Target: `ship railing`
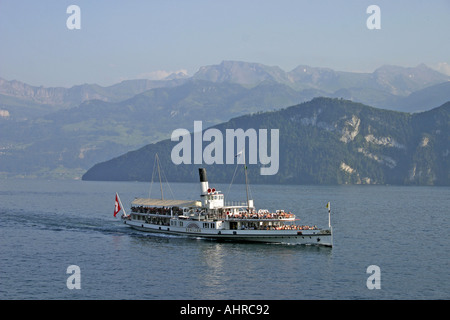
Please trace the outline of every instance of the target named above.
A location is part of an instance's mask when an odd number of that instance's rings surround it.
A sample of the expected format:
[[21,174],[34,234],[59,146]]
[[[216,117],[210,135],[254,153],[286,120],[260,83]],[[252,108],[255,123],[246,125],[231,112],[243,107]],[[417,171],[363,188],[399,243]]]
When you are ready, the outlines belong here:
[[295,218],[281,217],[240,217],[232,216],[230,215],[227,219],[227,220],[238,221],[283,221],[288,222],[295,221]]

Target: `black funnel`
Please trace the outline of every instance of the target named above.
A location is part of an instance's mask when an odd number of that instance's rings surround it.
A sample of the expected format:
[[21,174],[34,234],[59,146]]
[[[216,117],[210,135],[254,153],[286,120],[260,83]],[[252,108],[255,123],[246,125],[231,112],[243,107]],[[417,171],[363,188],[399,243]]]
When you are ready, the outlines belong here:
[[206,169],[204,168],[199,168],[200,183],[201,182],[207,182],[208,180],[207,181]]

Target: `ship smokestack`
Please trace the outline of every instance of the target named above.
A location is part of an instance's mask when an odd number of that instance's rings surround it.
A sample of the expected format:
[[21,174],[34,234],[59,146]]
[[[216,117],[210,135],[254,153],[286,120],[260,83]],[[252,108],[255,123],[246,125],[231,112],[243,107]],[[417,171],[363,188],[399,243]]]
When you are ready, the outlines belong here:
[[206,169],[204,168],[199,168],[199,173],[201,189],[201,194],[203,195],[207,194],[207,189],[208,191],[209,186],[206,173]]

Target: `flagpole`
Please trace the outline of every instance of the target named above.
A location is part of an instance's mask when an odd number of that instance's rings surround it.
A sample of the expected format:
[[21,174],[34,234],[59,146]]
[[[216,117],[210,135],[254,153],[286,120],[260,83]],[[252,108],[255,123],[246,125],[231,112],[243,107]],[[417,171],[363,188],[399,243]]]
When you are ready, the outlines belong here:
[[245,180],[246,186],[247,204],[247,211],[250,212],[249,201],[248,181],[247,170],[245,154],[245,148],[244,148],[238,153],[237,153],[235,157],[237,157],[240,155],[242,155],[244,159],[244,166]]
[[250,213],[249,200],[248,185],[248,181],[247,170],[245,154],[245,150],[243,150],[244,162],[244,167],[245,177],[246,187],[247,203],[247,209],[248,213]]
[[326,207],[328,210],[328,219],[329,217],[328,222],[329,232],[331,236],[331,246],[333,246],[333,233],[331,225],[331,205],[329,201],[326,206]]
[[329,201],[327,205],[328,209],[329,221],[328,225],[330,229],[331,227],[331,206]]

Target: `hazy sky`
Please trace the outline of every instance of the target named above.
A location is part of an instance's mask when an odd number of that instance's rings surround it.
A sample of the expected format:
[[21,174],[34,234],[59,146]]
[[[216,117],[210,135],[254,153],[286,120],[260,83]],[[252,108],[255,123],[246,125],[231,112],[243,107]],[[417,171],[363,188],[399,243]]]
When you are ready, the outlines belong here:
[[[413,67],[422,63],[450,74],[450,0],[410,1],[349,0],[345,1],[257,0],[144,0],[120,1],[88,0],[84,1],[44,0],[38,1],[0,0],[0,77],[10,80],[17,80],[36,85],[69,87],[76,84],[95,83],[106,86],[128,79],[161,77],[172,71],[185,70],[191,76],[200,66],[218,64],[224,60],[237,60],[279,66],[287,72],[302,64],[316,67],[327,67],[343,71],[373,72],[379,66],[387,64]],[[367,6],[377,4],[381,11],[381,30],[369,30],[365,24],[371,14],[366,13]],[[69,30],[65,24],[70,15],[66,13],[67,7],[73,4],[80,6],[81,30]]]

